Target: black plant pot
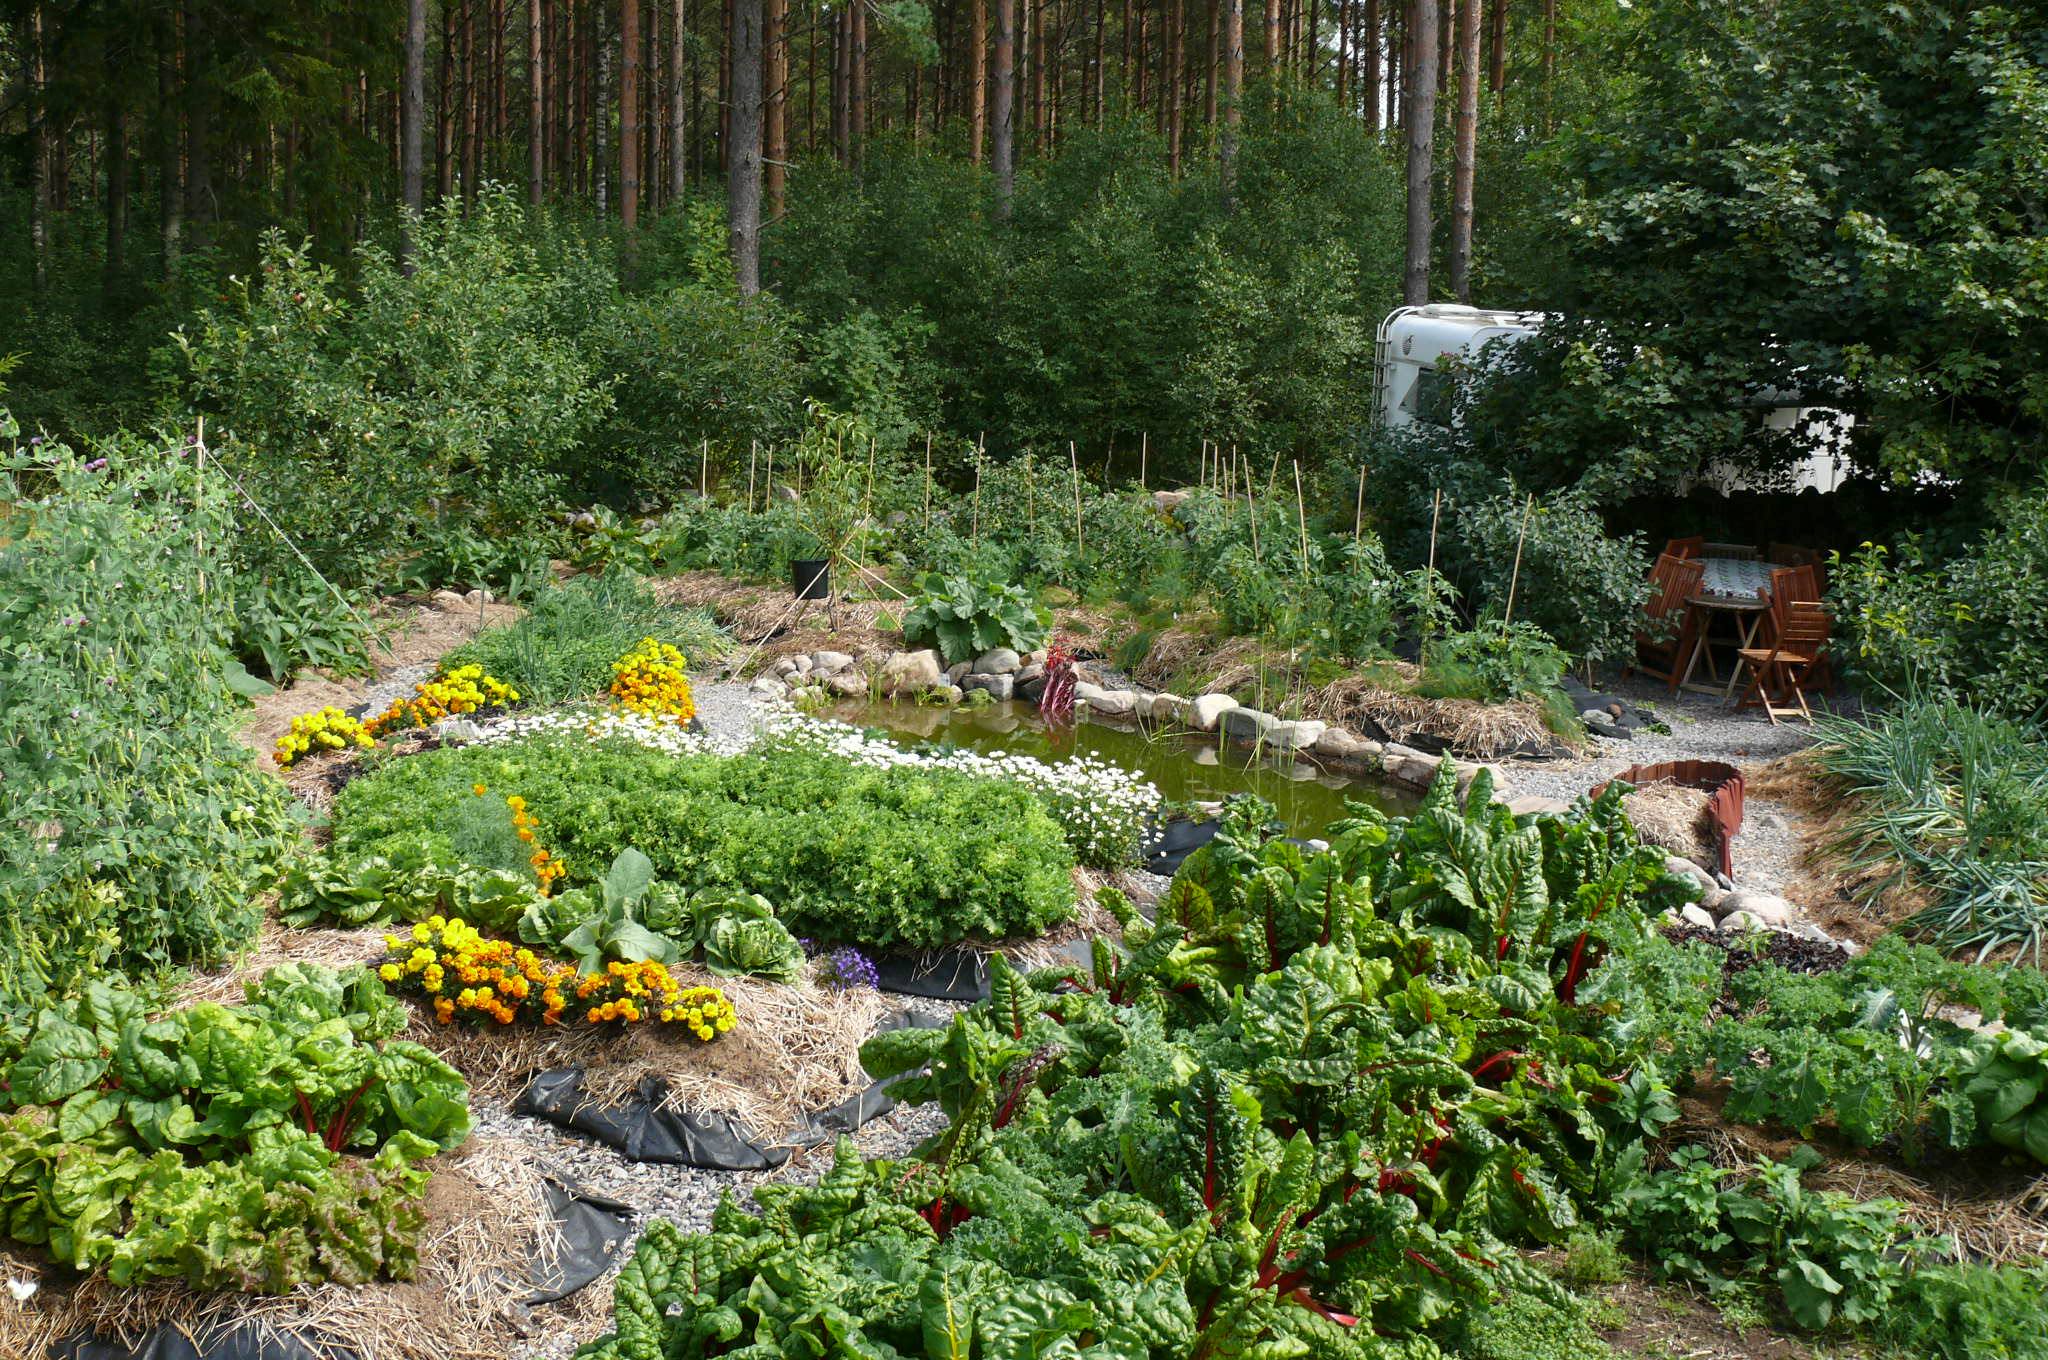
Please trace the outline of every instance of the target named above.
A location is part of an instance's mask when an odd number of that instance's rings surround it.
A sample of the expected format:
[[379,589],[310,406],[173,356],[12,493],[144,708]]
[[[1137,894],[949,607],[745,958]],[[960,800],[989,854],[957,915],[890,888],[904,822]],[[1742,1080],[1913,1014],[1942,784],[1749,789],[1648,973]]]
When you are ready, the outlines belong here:
[[830,594],[829,559],[797,559],[790,562],[792,592],[795,598],[805,600],[829,600]]

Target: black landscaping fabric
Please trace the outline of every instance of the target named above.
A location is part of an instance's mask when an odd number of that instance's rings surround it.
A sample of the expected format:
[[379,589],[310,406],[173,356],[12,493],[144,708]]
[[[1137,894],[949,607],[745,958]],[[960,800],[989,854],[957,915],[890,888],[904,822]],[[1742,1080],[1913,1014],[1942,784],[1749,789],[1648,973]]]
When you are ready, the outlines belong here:
[[[583,1072],[578,1068],[557,1068],[536,1075],[515,1102],[512,1110],[597,1139],[634,1162],[683,1165],[726,1171],[766,1171],[786,1163],[792,1149],[831,1140],[891,1111],[895,1103],[885,1089],[896,1080],[877,1082],[827,1110],[807,1113],[785,1142],[770,1144],[758,1140],[744,1125],[719,1112],[700,1112],[665,1106],[666,1087],[658,1077],[645,1077],[633,1094],[612,1106],[598,1103],[582,1092]],[[886,1021],[881,1028],[940,1027],[945,1021],[904,1011]]]
[[989,986],[985,953],[970,946],[960,945],[918,954],[880,955],[873,958],[879,990],[889,993],[972,1004],[988,998]]
[[1147,872],[1170,878],[1192,852],[1213,840],[1220,829],[1220,821],[1214,818],[1201,821],[1178,819],[1167,821],[1158,836],[1150,842],[1144,865]]
[[[535,1262],[533,1280],[536,1290],[521,1302],[531,1307],[563,1300],[602,1277],[631,1239],[632,1207],[549,1177],[543,1182],[548,1205],[564,1240],[550,1270]],[[48,1354],[49,1360],[359,1360],[354,1351],[332,1348],[317,1351],[295,1338],[274,1334],[252,1323],[229,1323],[193,1337],[173,1326],[158,1327],[132,1348],[101,1336],[82,1336],[58,1344]]]

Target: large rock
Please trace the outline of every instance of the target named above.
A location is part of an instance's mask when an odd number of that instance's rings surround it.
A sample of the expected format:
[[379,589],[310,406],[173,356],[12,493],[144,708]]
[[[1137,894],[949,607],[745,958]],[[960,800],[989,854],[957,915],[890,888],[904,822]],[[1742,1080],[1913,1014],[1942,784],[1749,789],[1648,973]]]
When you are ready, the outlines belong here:
[[1135,696],[1129,691],[1108,689],[1086,682],[1077,682],[1075,689],[1076,700],[1098,713],[1108,716],[1127,717],[1135,712]]
[[971,674],[1013,674],[1022,667],[1021,658],[1015,650],[1005,647],[998,647],[984,653],[973,662]]
[[761,698],[779,700],[787,697],[788,689],[781,681],[772,677],[762,676],[753,681],[750,687],[752,693]]
[[853,665],[854,659],[851,655],[840,651],[823,650],[813,653],[811,657],[813,672],[826,676],[834,675]]
[[1309,750],[1322,738],[1329,725],[1317,719],[1277,722],[1269,731],[1266,738],[1267,744],[1276,750],[1290,752]]
[[459,612],[471,607],[460,593],[447,589],[441,589],[432,593],[431,602],[435,608],[444,612]]
[[1251,744],[1264,742],[1279,721],[1272,715],[1259,710],[1239,706],[1228,710],[1221,715],[1220,724],[1225,735],[1235,741]]
[[1738,891],[1726,895],[1718,905],[1724,917],[1739,913],[1749,916],[1767,926],[1786,927],[1797,917],[1797,907],[1783,896],[1751,891]]
[[1679,909],[1678,916],[1686,924],[1705,929],[1712,930],[1715,926],[1715,919],[1709,912],[1694,904],[1687,904]]
[[916,651],[892,653],[882,664],[880,678],[882,692],[891,695],[912,695],[932,689],[945,682],[945,671],[938,653],[930,648]]
[[798,668],[795,662],[789,657],[781,657],[772,663],[769,669],[769,673],[772,677],[780,680],[787,681],[798,673]]
[[1196,698],[1192,707],[1192,726],[1202,731],[1214,731],[1224,714],[1238,707],[1237,700],[1226,694],[1209,693]]
[[845,668],[827,675],[821,683],[833,694],[846,698],[863,697],[869,693],[869,679],[857,669]]
[[964,661],[945,668],[944,682],[949,684],[958,685],[964,677],[975,670],[973,663]]
[[1439,758],[1398,743],[1390,743],[1385,746],[1383,757],[1385,774],[1393,780],[1417,789],[1427,789],[1435,779]]
[[1716,887],[1711,874],[1693,861],[1677,855],[1666,855],[1664,866],[1667,872],[1690,879],[1702,894]]
[[977,672],[966,675],[959,685],[966,692],[985,691],[998,701],[1007,701],[1013,697],[1015,682],[1014,676],[1007,673],[986,673]]
[[1723,917],[1718,925],[1723,933],[1739,934],[1750,934],[1770,929],[1761,919],[1746,911],[1734,911]]

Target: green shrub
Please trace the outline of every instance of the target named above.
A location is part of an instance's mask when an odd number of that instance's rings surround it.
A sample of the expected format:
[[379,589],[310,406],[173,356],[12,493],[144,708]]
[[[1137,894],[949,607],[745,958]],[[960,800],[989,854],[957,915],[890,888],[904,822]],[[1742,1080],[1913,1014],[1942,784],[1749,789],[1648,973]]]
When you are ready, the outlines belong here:
[[1638,535],[1610,536],[1586,496],[1572,492],[1538,497],[1533,506],[1510,484],[1502,494],[1455,508],[1450,556],[1474,611],[1505,610],[1512,586],[1515,617],[1535,624],[1571,656],[1597,663],[1632,659],[1649,591],[1644,547]]
[[644,581],[624,570],[608,570],[600,574],[578,577],[538,593],[525,616],[506,626],[487,630],[443,659],[444,668],[481,663],[486,673],[509,681],[531,705],[546,705],[605,692],[613,678],[612,664],[649,635],[678,647],[693,666],[716,660],[725,653],[730,641],[705,610],[663,605]]
[[948,665],[969,661],[1000,646],[1025,654],[1044,644],[1050,620],[1049,613],[1035,604],[1023,588],[930,573],[918,581],[919,593],[911,602],[901,624],[905,640],[914,646],[935,646]]
[[1837,651],[1858,674],[1896,693],[1950,697],[2015,718],[2037,717],[2048,705],[2048,589],[2048,485],[2009,495],[1992,506],[1989,529],[1965,552],[1909,535],[1891,549],[1870,544],[1834,566],[1828,587],[1842,639]]
[[1493,702],[1526,697],[1544,697],[1555,689],[1569,663],[1569,658],[1539,627],[1523,620],[1507,624],[1496,618],[1483,618],[1471,629],[1451,632],[1425,648],[1418,692],[1433,698],[1462,698]]
[[479,782],[494,796],[518,794],[540,824],[535,843],[568,863],[570,886],[597,883],[620,852],[631,847],[647,855],[662,878],[688,891],[735,890],[766,896],[793,932],[874,946],[937,946],[974,936],[1034,935],[1073,912],[1072,855],[1059,826],[1034,794],[1017,786],[944,771],[872,768],[812,752],[771,750],[732,757],[668,754],[621,742],[594,743],[578,736],[441,750],[398,760],[349,784],[335,802],[333,856],[338,866],[381,855],[397,861],[422,853],[452,858],[449,821]]
[[2021,1360],[2040,1352],[2043,1319],[2048,1317],[2048,1265],[1941,1264],[1923,1266],[1908,1278],[1900,1306],[1891,1309],[1876,1328],[1879,1336],[1911,1360]]
[[1496,1302],[1462,1315],[1453,1343],[1457,1360],[1613,1360],[1615,1353],[1595,1332],[1580,1308],[1562,1306],[1529,1293],[1510,1292]]
[[[104,445],[91,463],[52,443],[12,450],[2,497],[11,504],[0,536],[0,693],[0,840],[0,1010],[109,965],[137,971],[181,961],[216,962],[252,938],[259,918],[254,902],[294,831],[282,786],[257,771],[252,755],[236,742],[232,677],[247,681],[231,652],[236,600],[223,553],[229,530],[220,477],[201,482],[185,452],[136,439]],[[0,439],[13,440],[13,422],[0,409]]]

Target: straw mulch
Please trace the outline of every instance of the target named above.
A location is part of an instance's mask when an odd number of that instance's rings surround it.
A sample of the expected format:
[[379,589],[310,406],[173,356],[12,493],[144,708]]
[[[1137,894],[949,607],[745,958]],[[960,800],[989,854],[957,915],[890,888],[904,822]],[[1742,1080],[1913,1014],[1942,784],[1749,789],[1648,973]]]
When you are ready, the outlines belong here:
[[1399,738],[1420,734],[1440,740],[1459,755],[1482,759],[1528,751],[1552,751],[1567,744],[1545,724],[1542,706],[1530,698],[1490,704],[1466,699],[1433,699],[1388,686],[1414,682],[1415,667],[1393,661],[1378,668],[1379,674],[1345,677],[1309,694],[1307,707],[1309,715],[1359,731],[1376,727]]
[[546,1068],[582,1067],[585,1093],[598,1103],[613,1103],[631,1094],[650,1076],[666,1085],[665,1107],[728,1114],[760,1138],[773,1141],[792,1130],[805,1112],[830,1107],[867,1084],[857,1050],[879,1025],[886,1007],[879,993],[863,987],[841,993],[806,979],[792,986],[746,977],[718,977],[686,963],[670,969],[683,986],[716,985],[730,999],[738,1017],[734,1030],[704,1044],[664,1027],[642,1024],[621,1031],[580,1025],[551,1028],[523,1025],[484,1029],[458,1024],[443,1027],[419,1016],[409,1036],[434,1050],[466,1076],[473,1089],[509,1102],[535,1073]]
[[[1826,1148],[1828,1163],[1805,1176],[1809,1188],[1840,1191],[1861,1200],[1889,1197],[1902,1203],[1901,1215],[1922,1235],[1953,1237],[1965,1258],[2001,1265],[2048,1256],[2048,1173],[2013,1168],[1979,1155],[1908,1169],[1881,1159],[1876,1152],[1843,1146]],[[1716,1165],[1743,1168],[1764,1157],[1785,1161],[1803,1140],[1720,1118],[1718,1092],[1711,1089],[1680,1099],[1681,1116],[1664,1135],[1669,1145],[1694,1144],[1707,1147]]]
[[[251,1324],[273,1337],[295,1337],[318,1355],[344,1348],[362,1360],[502,1360],[518,1337],[560,1328],[566,1318],[581,1322],[592,1294],[609,1296],[597,1285],[535,1317],[516,1301],[530,1294],[536,1262],[546,1274],[563,1245],[530,1146],[509,1139],[474,1139],[462,1149],[435,1159],[426,1198],[429,1218],[419,1244],[419,1270],[409,1283],[380,1282],[361,1287],[305,1286],[278,1297],[227,1292],[196,1293],[179,1283],[118,1287],[96,1273],[72,1284],[49,1278],[24,1303],[0,1292],[0,1360],[40,1360],[57,1342],[91,1330],[130,1347],[151,1331],[168,1325],[195,1337],[236,1323]],[[23,1256],[0,1255],[0,1273],[13,1280],[66,1273]]]
[[[880,616],[886,612],[899,619],[906,605],[887,589],[861,576],[858,583],[888,599],[839,600],[830,614],[823,601],[795,601],[788,588],[739,582],[710,571],[695,571],[654,581],[655,592],[666,603],[706,609],[731,633],[742,648],[727,662],[736,669],[757,670],[781,657],[820,650],[840,650],[856,656],[900,650],[903,641],[897,629],[881,627]],[[834,578],[835,591],[843,591],[850,583]]]
[[1706,791],[1661,781],[1640,787],[1622,797],[1623,808],[1643,840],[1700,864],[1714,863],[1718,853],[1717,830],[1708,812],[1709,795]]

